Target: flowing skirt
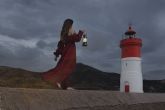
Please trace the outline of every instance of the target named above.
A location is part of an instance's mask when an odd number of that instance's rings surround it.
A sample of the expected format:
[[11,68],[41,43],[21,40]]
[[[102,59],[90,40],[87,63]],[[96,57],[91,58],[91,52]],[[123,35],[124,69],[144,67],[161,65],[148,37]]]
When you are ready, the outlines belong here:
[[57,83],[61,83],[66,80],[67,80],[67,79],[71,74],[74,70],[76,65],[76,49],[75,45],[69,45],[61,56],[61,57],[55,68],[52,69],[48,71],[43,73],[42,76],[44,80],[54,84],[56,87],[57,85]]

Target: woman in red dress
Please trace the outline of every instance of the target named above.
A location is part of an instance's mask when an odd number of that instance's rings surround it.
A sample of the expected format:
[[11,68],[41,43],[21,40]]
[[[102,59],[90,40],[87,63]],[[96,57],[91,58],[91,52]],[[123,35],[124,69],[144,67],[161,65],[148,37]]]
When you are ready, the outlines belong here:
[[57,87],[61,88],[66,89],[68,85],[67,86],[66,81],[71,74],[74,70],[76,65],[76,49],[75,42],[79,42],[81,39],[84,32],[83,31],[79,31],[79,33],[77,34],[73,32],[73,27],[72,29],[73,22],[74,21],[70,19],[66,19],[64,22],[61,32],[60,42],[59,40],[56,52],[54,52],[54,54],[56,57],[55,59],[56,61],[60,54],[61,56],[61,57],[55,68],[52,69],[48,71],[43,73],[42,76],[44,80],[54,84]]

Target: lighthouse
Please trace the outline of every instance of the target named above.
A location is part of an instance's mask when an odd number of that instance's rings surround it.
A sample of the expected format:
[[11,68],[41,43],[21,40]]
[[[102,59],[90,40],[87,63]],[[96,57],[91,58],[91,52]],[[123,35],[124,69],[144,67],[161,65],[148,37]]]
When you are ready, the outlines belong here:
[[133,27],[129,26],[128,31],[125,32],[125,37],[120,41],[121,55],[121,67],[120,84],[120,91],[123,92],[143,93],[143,81],[142,74],[141,57],[141,53],[142,41],[141,39],[136,37],[136,32],[131,28]]

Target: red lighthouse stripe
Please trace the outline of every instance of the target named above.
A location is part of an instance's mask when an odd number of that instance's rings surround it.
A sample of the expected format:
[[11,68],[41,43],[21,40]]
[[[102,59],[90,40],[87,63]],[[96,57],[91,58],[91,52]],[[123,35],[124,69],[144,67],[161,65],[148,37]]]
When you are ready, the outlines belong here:
[[138,38],[129,38],[121,40],[120,45],[120,46],[122,50],[120,51],[122,51],[121,54],[122,52],[121,56],[122,58],[131,57],[141,57],[141,52],[142,40]]

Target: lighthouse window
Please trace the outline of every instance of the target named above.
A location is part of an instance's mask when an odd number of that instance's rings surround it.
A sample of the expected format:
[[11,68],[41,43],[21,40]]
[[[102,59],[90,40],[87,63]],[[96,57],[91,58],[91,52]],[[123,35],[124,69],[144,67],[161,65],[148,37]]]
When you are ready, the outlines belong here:
[[133,35],[129,35],[129,38],[133,38]]

